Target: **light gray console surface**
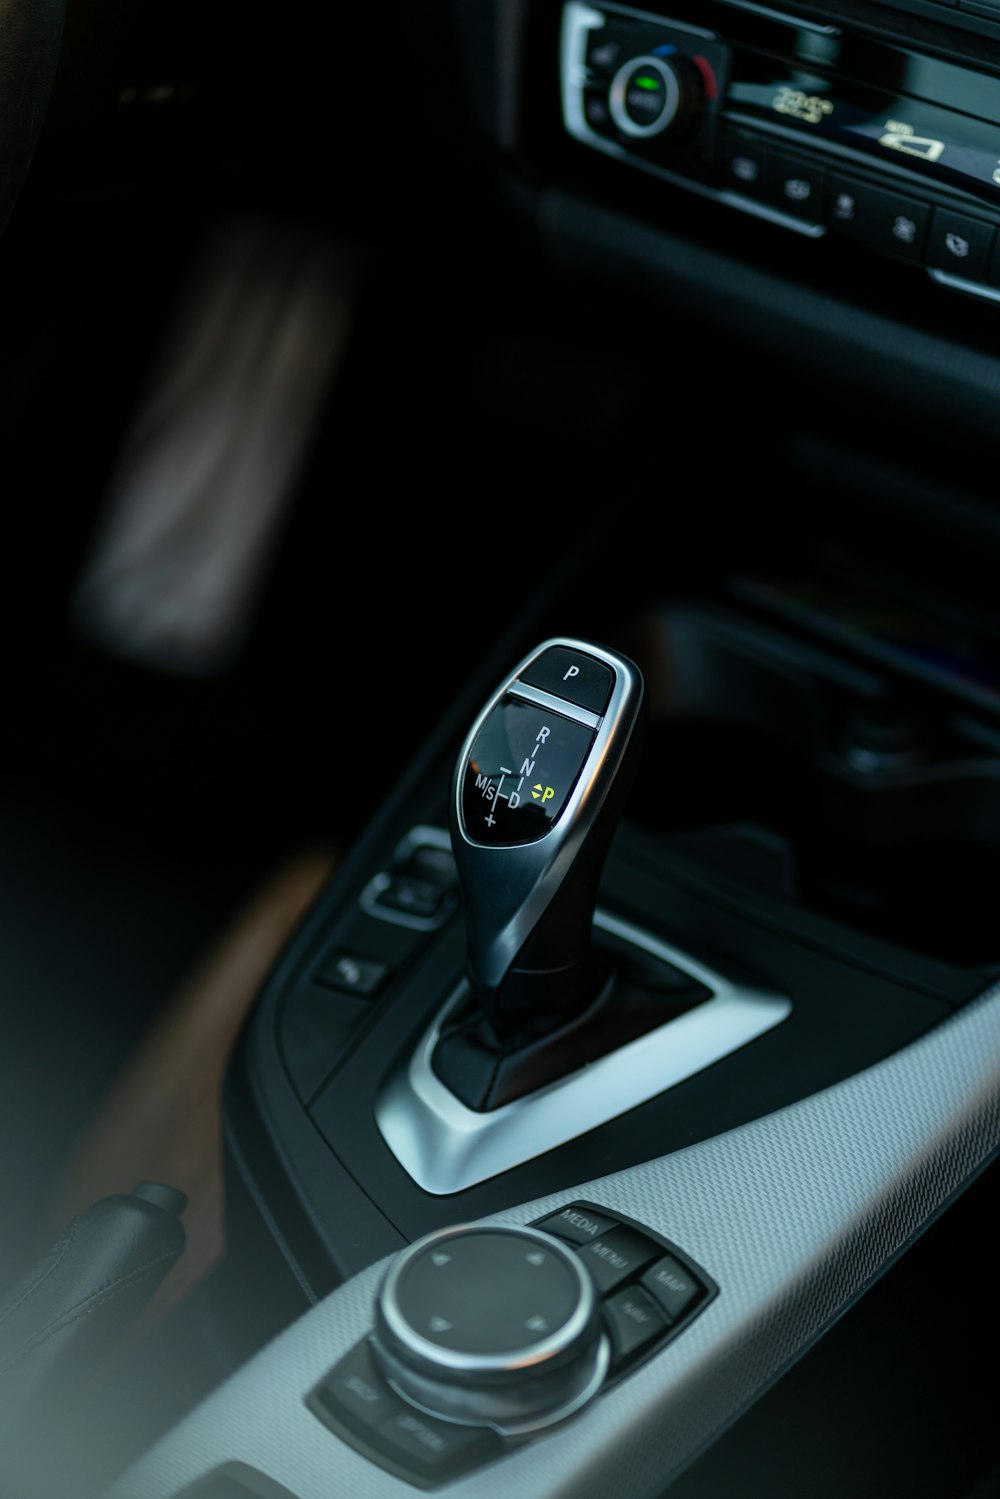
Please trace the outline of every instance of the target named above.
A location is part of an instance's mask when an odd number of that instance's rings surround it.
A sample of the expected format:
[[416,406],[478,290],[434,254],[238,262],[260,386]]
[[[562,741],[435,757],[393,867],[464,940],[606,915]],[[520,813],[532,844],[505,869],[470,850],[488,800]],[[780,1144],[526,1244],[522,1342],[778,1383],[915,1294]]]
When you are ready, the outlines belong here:
[[[911,1045],[862,1073],[790,1107],[677,1153],[514,1207],[496,1218],[521,1224],[580,1198],[635,1219],[681,1246],[718,1282],[720,1294],[673,1343],[562,1426],[437,1491],[465,1499],[572,1499],[639,1499],[659,1493],[843,1313],[1000,1149],[1000,990],[998,985]],[[385,1499],[420,1492],[339,1441],[305,1405],[305,1396],[345,1352],[371,1328],[375,1293],[388,1262],[371,1266],[298,1320],[173,1430],[109,1491],[107,1499],[176,1499],[208,1474],[232,1473],[252,1493],[271,1499],[274,1480],[298,1499]]]

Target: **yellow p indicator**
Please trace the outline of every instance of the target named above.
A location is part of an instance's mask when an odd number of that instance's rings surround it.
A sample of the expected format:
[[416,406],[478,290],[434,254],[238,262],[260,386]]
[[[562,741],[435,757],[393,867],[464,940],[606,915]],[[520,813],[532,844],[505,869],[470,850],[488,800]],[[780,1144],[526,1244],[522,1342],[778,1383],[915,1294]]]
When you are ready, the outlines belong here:
[[548,786],[544,787],[539,782],[535,786],[532,790],[532,795],[533,799],[540,800],[544,803],[553,798],[555,793],[553,788]]

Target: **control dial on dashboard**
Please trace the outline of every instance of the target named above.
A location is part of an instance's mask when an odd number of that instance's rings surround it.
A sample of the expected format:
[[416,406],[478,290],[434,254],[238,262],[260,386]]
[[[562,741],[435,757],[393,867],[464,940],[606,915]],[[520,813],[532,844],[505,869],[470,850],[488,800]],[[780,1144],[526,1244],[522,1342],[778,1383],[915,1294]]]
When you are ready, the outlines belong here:
[[608,108],[612,120],[622,134],[636,140],[644,140],[669,134],[677,136],[696,119],[705,97],[704,81],[696,65],[684,56],[658,57],[650,54],[631,58],[622,64],[611,81],[608,98]]
[[432,1415],[471,1426],[488,1426],[510,1435],[550,1425],[576,1410],[598,1391],[609,1366],[609,1347],[594,1283],[575,1251],[553,1236],[531,1227],[461,1225],[424,1236],[396,1259],[383,1283],[378,1300],[374,1352],[390,1384],[409,1401]]

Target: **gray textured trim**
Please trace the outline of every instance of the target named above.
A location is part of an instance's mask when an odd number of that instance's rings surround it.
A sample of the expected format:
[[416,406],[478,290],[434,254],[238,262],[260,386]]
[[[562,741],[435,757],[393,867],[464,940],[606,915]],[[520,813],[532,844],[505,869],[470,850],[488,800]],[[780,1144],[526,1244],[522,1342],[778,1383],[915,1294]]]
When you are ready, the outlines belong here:
[[[817,1095],[685,1151],[512,1208],[494,1221],[527,1222],[580,1196],[637,1219],[681,1245],[717,1280],[721,1292],[682,1337],[568,1423],[444,1490],[458,1499],[607,1499],[650,1499],[802,1353],[1000,1149],[1000,985],[892,1057]],[[109,1499],[172,1499],[185,1484],[226,1460],[240,1459],[286,1483],[300,1499],[400,1499],[414,1491],[340,1444],[302,1405],[302,1396],[369,1327],[374,1292],[385,1269],[384,1261],[362,1273],[307,1314],[198,1409],[111,1492]]]

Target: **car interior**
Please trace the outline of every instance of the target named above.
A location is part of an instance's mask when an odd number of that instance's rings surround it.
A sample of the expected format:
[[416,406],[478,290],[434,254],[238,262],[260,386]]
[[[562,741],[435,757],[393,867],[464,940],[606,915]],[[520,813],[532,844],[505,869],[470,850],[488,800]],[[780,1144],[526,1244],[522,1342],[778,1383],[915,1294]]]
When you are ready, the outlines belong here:
[[0,1497],[11,1499],[393,1499],[415,1493],[523,1499],[997,1499],[996,1155],[1000,1146],[1000,521],[994,465],[1000,390],[1000,4],[995,0],[435,0],[332,13],[214,0],[9,0],[0,10],[0,398],[6,531],[0,808],[4,1233],[0,1237]]

